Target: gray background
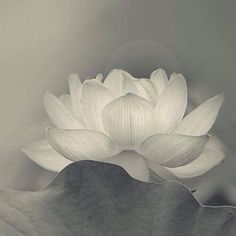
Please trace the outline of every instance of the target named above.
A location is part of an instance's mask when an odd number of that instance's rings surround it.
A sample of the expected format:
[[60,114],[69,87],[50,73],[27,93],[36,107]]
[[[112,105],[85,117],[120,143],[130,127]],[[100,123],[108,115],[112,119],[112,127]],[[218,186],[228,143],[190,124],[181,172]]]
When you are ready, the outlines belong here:
[[[0,127],[0,187],[29,190],[38,189],[48,183],[54,174],[43,170],[27,158],[20,150],[21,145],[44,136],[44,128],[48,122],[43,106],[43,95],[47,89],[58,95],[68,91],[67,77],[70,72],[78,72],[83,79],[101,72],[106,75],[108,71],[114,67],[126,69],[135,76],[146,76],[159,67],[166,69],[169,74],[174,71],[183,73],[191,89],[192,101],[197,104],[218,93],[224,91],[226,99],[218,119],[215,125],[215,131],[227,146],[227,156],[225,162],[203,177],[197,179],[206,187],[202,194],[202,198],[209,198],[209,191],[213,193],[222,191],[227,194],[233,192],[236,185],[236,159],[235,154],[236,138],[236,113],[235,106],[236,96],[235,92],[236,86],[235,74],[236,58],[236,1],[225,1],[213,0],[209,1],[171,0],[154,1],[130,0],[123,1],[95,0],[0,0],[0,106],[1,110]],[[232,193],[227,195],[233,201]]]

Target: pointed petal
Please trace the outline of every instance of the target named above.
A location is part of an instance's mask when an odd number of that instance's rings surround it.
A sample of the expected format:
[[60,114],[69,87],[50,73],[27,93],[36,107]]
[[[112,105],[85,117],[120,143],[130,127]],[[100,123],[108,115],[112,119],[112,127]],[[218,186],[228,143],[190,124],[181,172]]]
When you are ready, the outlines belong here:
[[118,165],[125,169],[131,177],[132,177],[141,181],[145,181],[145,182],[149,181],[149,171],[146,163],[142,156],[141,157],[138,153],[131,151],[125,151],[113,156],[108,158],[104,160],[104,162]]
[[73,161],[86,160],[101,160],[116,154],[120,151],[115,147],[113,142],[109,138],[109,137],[102,133],[94,131],[86,130],[62,130],[54,128],[49,128],[47,131],[47,135],[49,143],[51,144],[54,149],[64,156]]
[[52,121],[58,128],[65,129],[78,129],[83,128],[82,124],[70,113],[59,99],[52,94],[48,92],[47,92],[44,97],[44,106],[49,116]]
[[216,166],[221,162],[222,162],[225,156],[223,152],[219,151],[215,151],[207,149],[206,148],[199,158],[188,164],[184,166],[173,168],[166,168],[175,175],[180,178],[191,178],[196,177],[203,174],[207,172],[211,169]]
[[168,78],[165,71],[163,69],[159,69],[153,72],[152,73],[150,77],[150,80],[154,86],[154,88],[155,88],[158,95],[161,95],[164,91],[168,83]]
[[68,111],[72,114],[73,114],[72,104],[71,100],[71,96],[68,94],[64,94],[59,97],[60,100]]
[[123,83],[124,79],[128,77],[133,77],[130,74],[123,70],[119,69],[114,69],[109,73],[104,81],[104,86],[108,88],[115,97],[118,97],[124,95],[123,88]]
[[186,165],[199,157],[203,151],[206,143],[208,139],[208,136],[193,137],[191,136],[178,135],[158,134],[147,138],[141,145],[138,152],[146,158],[156,162],[157,164],[162,165],[168,167],[176,167]]
[[181,134],[188,135],[198,136],[206,134],[211,128],[213,125],[217,117],[219,111],[222,105],[224,98],[225,97],[221,94],[220,94],[208,100],[204,103],[199,106],[184,118],[180,124],[176,129],[174,132],[175,133]]
[[158,98],[156,107],[155,108],[155,120],[156,132],[159,133],[170,133],[181,121],[184,115],[186,109],[187,103],[187,89],[186,82],[183,76],[182,75],[178,75],[178,77],[168,84],[167,88],[165,90],[159,98]]
[[150,134],[153,124],[153,107],[149,102],[144,99],[133,94],[128,94],[119,98],[118,98],[110,103],[104,108],[103,115],[103,121],[104,127],[109,136],[114,140],[117,145],[132,149],[140,144],[144,139],[144,138]]
[[82,84],[79,78],[79,75],[77,74],[72,74],[70,75],[69,76],[69,85],[71,97],[72,106],[73,110],[73,113],[77,119],[82,122],[83,121],[82,117],[82,113],[81,102],[80,103],[81,98]]
[[46,139],[41,141],[37,141],[26,145],[21,150],[33,161],[43,168],[55,172],[59,172],[64,168],[71,163],[73,163],[71,161],[62,156],[53,149]]
[[99,74],[97,74],[96,78],[98,81],[102,82],[103,78],[103,76],[100,72]]
[[88,128],[94,130],[100,131],[104,131],[102,120],[102,113],[103,109],[110,101],[114,99],[109,90],[105,87],[104,87],[102,83],[95,79],[91,79],[93,80],[89,80],[85,81],[83,86],[82,93],[82,101],[81,99],[82,104],[84,121],[87,127]]

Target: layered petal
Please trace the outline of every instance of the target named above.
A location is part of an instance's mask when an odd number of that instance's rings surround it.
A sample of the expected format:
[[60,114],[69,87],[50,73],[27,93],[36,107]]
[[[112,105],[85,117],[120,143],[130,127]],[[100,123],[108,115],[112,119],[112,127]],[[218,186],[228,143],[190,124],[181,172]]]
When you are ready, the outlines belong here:
[[153,72],[152,73],[150,77],[150,81],[151,81],[158,95],[161,95],[164,91],[167,86],[168,82],[168,78],[165,71],[163,69],[159,69]]
[[53,149],[51,145],[50,146],[47,140],[40,140],[42,141],[38,141],[25,145],[22,149],[22,150],[29,158],[40,166],[48,170],[55,172],[59,172],[72,162],[66,158],[61,155]]
[[154,88],[150,80],[144,79],[135,79],[132,75],[125,71],[118,69],[113,69],[108,75],[104,82],[104,85],[116,96],[114,97],[119,97],[124,95],[128,93],[133,93],[139,96],[144,98],[154,104],[155,104],[156,100],[156,93]]
[[111,93],[110,92],[102,83],[95,79],[90,79],[92,80],[86,80],[83,85],[82,93],[82,97],[81,101],[83,110],[83,114],[84,122],[87,128],[93,130],[101,131],[103,132],[104,130],[102,120],[102,112],[104,108],[110,101],[114,99]]
[[48,92],[47,92],[44,97],[44,106],[49,116],[52,121],[58,128],[65,129],[78,129],[83,128],[83,126],[69,111],[64,105],[61,100],[56,97],[52,94]]
[[146,163],[142,156],[141,157],[138,153],[131,151],[125,151],[113,156],[108,158],[104,160],[104,162],[118,165],[125,169],[131,177],[132,177],[141,181],[145,181],[145,182],[149,181],[149,171]]
[[128,78],[132,78],[132,76],[130,74],[123,70],[119,69],[113,69],[107,76],[105,80],[104,81],[104,86],[106,86],[116,98],[117,97],[124,95],[123,86],[124,79]]
[[173,81],[169,83],[162,95],[158,97],[157,102],[155,109],[155,120],[156,132],[159,133],[170,133],[181,121],[184,115],[186,109],[187,103],[187,91],[186,82],[184,78],[180,73]]
[[79,75],[77,74],[73,74],[69,75],[69,86],[71,97],[72,107],[73,113],[77,119],[79,119],[80,122],[83,122],[82,114],[81,101],[82,84],[79,78]]
[[211,169],[216,166],[221,162],[222,162],[225,156],[224,152],[218,151],[207,149],[206,148],[199,158],[188,164],[187,165],[174,168],[167,168],[168,170],[176,176],[180,178],[191,178],[196,177],[203,174],[207,172]]
[[115,100],[111,102],[104,108],[103,115],[103,122],[105,130],[110,137],[114,140],[116,144],[124,148],[132,149],[139,145],[150,133],[153,126],[153,107],[149,102],[142,98],[134,94],[130,93]]
[[168,167],[176,167],[186,165],[191,162],[198,158],[202,153],[205,147],[205,145],[208,139],[208,136],[193,137],[193,136],[178,135],[158,134],[159,135],[154,135],[147,138],[141,145],[138,152],[146,158],[155,162],[160,165]]
[[55,150],[64,156],[73,161],[86,160],[102,160],[106,158],[114,155],[118,153],[119,151],[114,144],[109,138],[109,137],[102,133],[94,131],[86,130],[64,130],[53,128],[49,128],[47,131],[47,136],[49,142]]
[[219,111],[222,105],[224,98],[223,94],[220,94],[208,100],[204,103],[199,106],[185,117],[180,124],[173,133],[188,135],[198,136],[206,134],[211,128],[213,125],[217,117]]

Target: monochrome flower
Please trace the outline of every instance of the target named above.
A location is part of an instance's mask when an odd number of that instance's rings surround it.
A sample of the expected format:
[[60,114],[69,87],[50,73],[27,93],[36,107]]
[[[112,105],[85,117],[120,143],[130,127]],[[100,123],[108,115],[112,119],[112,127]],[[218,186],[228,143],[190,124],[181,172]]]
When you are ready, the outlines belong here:
[[138,79],[133,77],[128,73],[122,70],[114,69],[108,75],[103,82],[102,74],[98,74],[96,78],[85,80],[82,84],[77,74],[69,75],[69,82],[70,94],[63,95],[58,98],[49,92],[45,93],[44,104],[45,108],[50,118],[56,127],[47,129],[47,140],[39,141],[25,145],[23,149],[27,156],[42,167],[52,171],[58,172],[72,162],[83,160],[96,160],[116,164],[124,167],[129,174],[135,178],[145,181],[149,180],[149,169],[166,179],[177,178],[189,178],[203,174],[222,161],[224,157],[222,147],[217,140],[208,133],[216,119],[224,98],[222,94],[216,96],[203,103],[184,117],[187,105],[187,89],[186,82],[182,74],[172,74],[169,79],[164,70],[158,69],[151,74],[150,79],[142,78]]

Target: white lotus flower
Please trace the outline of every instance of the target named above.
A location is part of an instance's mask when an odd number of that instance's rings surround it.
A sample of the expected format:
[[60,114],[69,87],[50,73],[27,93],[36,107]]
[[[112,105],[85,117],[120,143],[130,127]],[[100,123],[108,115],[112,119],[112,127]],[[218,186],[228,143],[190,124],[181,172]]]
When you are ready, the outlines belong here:
[[184,117],[187,104],[187,90],[185,78],[180,74],[172,74],[168,80],[165,71],[161,69],[154,71],[149,79],[135,79],[128,73],[122,70],[113,69],[104,81],[100,73],[95,79],[84,80],[83,85],[76,73],[69,76],[70,95],[63,95],[58,98],[47,91],[44,101],[45,108],[50,118],[57,128],[47,128],[47,140],[39,141],[27,145],[22,149],[30,158],[42,167],[52,171],[58,172],[72,162],[82,160],[97,160],[117,164],[125,168],[132,177],[148,182],[150,169],[165,179],[169,179],[175,176],[182,178],[189,178],[203,174],[223,160],[224,154],[211,137],[207,134],[215,121],[223,101],[223,95],[215,96],[199,106],[189,114]]

